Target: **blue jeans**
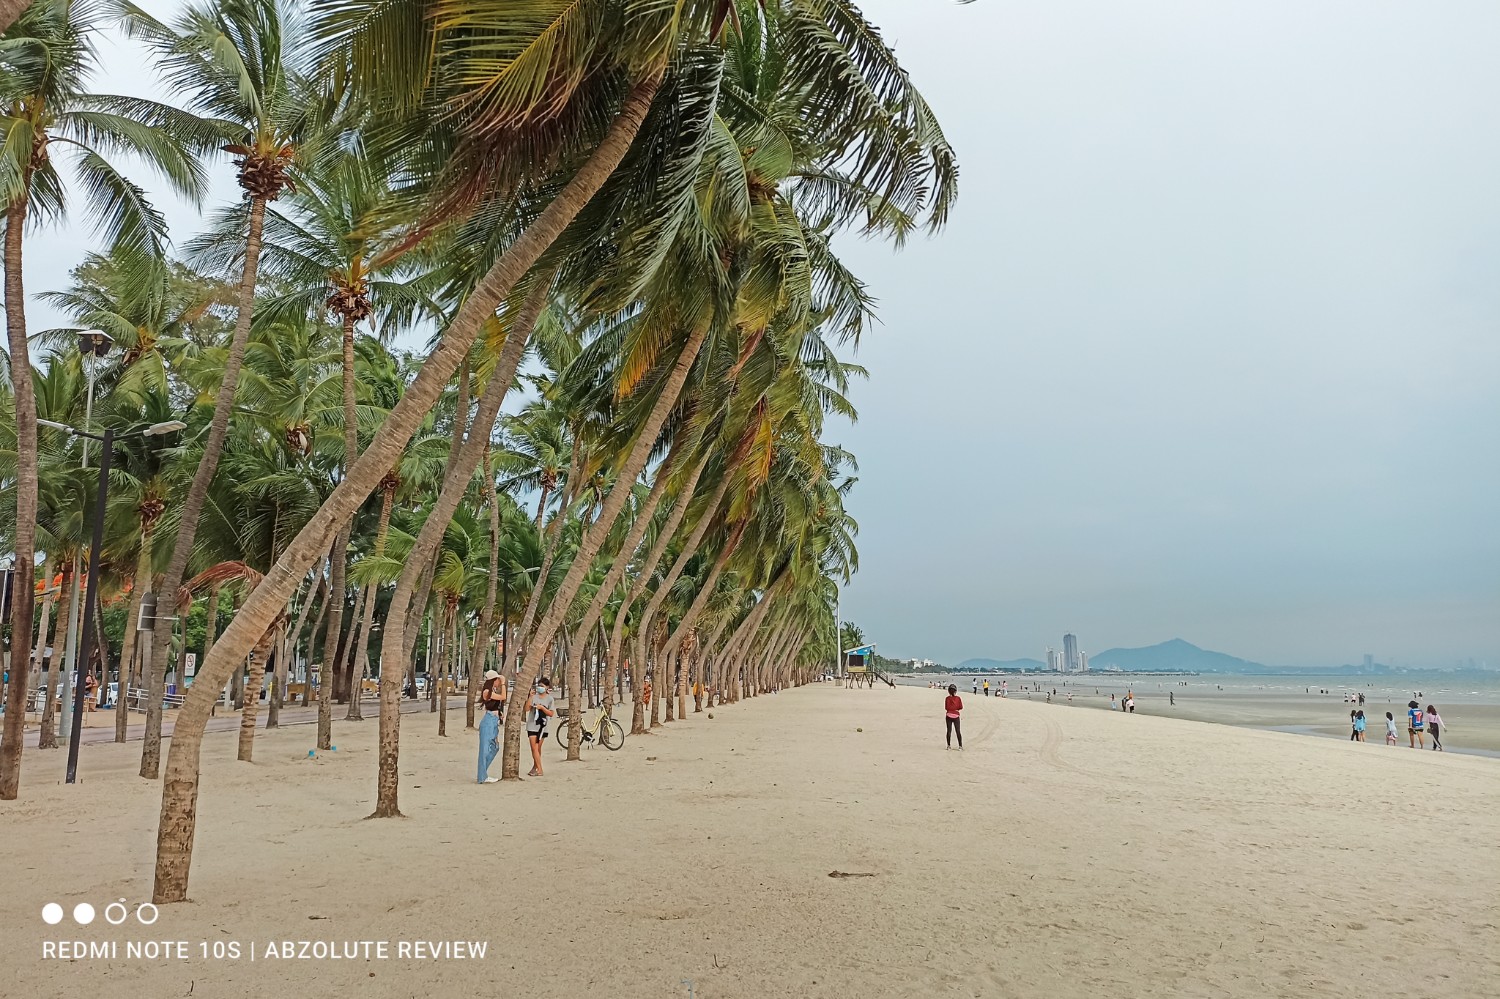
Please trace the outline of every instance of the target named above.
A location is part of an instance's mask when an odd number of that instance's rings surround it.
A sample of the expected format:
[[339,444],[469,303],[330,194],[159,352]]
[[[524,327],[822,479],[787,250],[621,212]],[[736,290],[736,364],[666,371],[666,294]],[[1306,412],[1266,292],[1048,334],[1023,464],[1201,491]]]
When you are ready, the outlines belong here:
[[483,710],[479,728],[478,783],[487,780],[489,768],[498,753],[499,720],[495,711]]

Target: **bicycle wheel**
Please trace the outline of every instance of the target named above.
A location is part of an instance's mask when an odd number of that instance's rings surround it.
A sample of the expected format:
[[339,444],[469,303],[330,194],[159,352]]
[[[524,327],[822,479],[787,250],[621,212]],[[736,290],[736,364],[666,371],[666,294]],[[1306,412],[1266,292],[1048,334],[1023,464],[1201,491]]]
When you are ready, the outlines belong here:
[[625,732],[621,724],[610,717],[604,720],[600,728],[599,739],[606,748],[612,751],[617,751],[622,747],[625,736]]
[[559,744],[565,751],[568,747],[568,730],[569,726],[565,721],[559,720],[556,731],[556,737]]

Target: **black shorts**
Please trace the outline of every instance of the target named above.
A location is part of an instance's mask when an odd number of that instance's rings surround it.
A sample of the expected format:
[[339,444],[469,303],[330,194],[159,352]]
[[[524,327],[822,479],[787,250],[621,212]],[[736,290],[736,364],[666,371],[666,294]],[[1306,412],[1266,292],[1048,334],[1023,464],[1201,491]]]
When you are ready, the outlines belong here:
[[540,728],[532,728],[527,730],[528,736],[534,738],[541,740],[545,740],[547,730],[545,725]]

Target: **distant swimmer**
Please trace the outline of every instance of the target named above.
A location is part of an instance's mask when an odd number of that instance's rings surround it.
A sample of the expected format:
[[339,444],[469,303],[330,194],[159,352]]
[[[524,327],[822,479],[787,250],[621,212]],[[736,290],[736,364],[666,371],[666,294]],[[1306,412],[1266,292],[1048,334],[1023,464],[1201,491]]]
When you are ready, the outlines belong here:
[[947,690],[947,696],[944,701],[945,719],[945,738],[948,749],[952,749],[952,742],[955,735],[957,736],[959,750],[963,749],[960,721],[960,714],[963,708],[962,700],[957,694],[957,686],[950,684]]

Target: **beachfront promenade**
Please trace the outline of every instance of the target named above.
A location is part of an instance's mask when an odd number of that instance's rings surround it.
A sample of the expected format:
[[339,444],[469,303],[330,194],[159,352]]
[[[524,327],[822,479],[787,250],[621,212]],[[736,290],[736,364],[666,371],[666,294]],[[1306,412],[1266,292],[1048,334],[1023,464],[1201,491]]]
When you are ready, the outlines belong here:
[[[89,715],[87,724],[81,730],[81,746],[114,742],[114,713],[112,709],[102,709]],[[282,727],[313,724],[317,721],[318,709],[316,703],[309,706],[285,706],[281,709],[279,723]],[[220,705],[215,716],[207,722],[207,732],[238,732],[241,721],[241,711]],[[127,742],[140,742],[144,737],[145,723],[140,712],[131,712],[126,738]],[[400,711],[404,714],[429,711],[429,702],[424,698],[418,700],[402,699]],[[378,717],[379,704],[377,698],[365,697],[361,703],[361,710],[367,720]],[[27,749],[36,749],[39,739],[39,728],[34,720],[29,722],[26,743]],[[163,718],[163,735],[170,738],[174,725],[175,711],[166,711]],[[265,729],[268,715],[263,701],[256,719],[256,729]],[[342,720],[348,709],[348,704],[334,704],[333,709],[335,719]],[[456,704],[461,715],[464,708],[463,694],[459,693]],[[454,710],[454,702],[450,695],[449,710]],[[34,719],[34,712],[27,717]]]
[[[1500,814],[1500,762],[1454,754],[1408,752],[1181,720],[964,696],[965,753],[943,751],[940,692],[917,688],[850,691],[822,684],[725,706],[569,765],[549,740],[544,779],[482,787],[472,784],[476,738],[450,713],[448,739],[420,712],[402,721],[402,821],[365,821],[373,804],[376,722],[334,723],[339,752],[308,759],[305,727],[258,733],[255,764],[237,764],[232,734],[207,737],[190,904],[164,908],[152,932],[163,939],[490,940],[484,960],[43,962],[41,905],[148,898],[159,787],[135,777],[139,746],[92,746],[85,784],[70,789],[34,773],[19,802],[0,805],[15,851],[0,972],[16,995],[55,995],[84,988],[105,994],[330,995],[355,982],[372,999],[420,994],[659,997],[724,997],[970,996],[975,997],[1493,996],[1500,972],[1495,824]],[[487,856],[523,880],[479,876]]]

